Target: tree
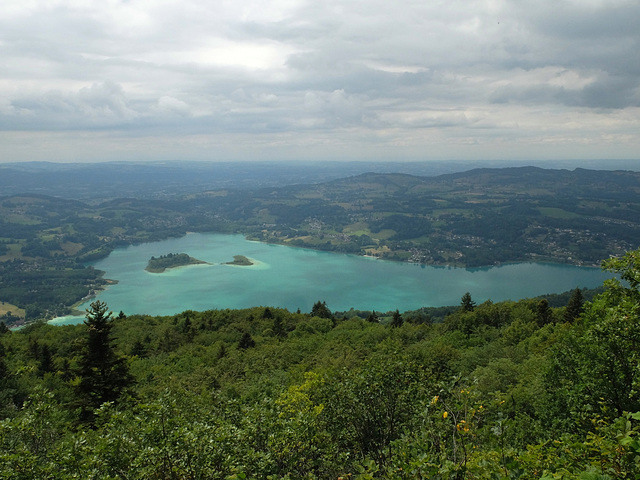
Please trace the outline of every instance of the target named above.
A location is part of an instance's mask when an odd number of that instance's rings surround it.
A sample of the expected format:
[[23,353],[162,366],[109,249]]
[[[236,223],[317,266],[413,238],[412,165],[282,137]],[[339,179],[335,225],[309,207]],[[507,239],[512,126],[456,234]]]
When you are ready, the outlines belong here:
[[608,289],[583,307],[581,293],[574,292],[566,309],[577,313],[575,317],[569,317],[565,313],[565,318],[579,318],[561,339],[554,349],[553,363],[547,375],[554,407],[559,412],[573,412],[567,421],[576,426],[580,420],[584,429],[592,427],[593,412],[598,412],[601,417],[612,420],[626,412],[636,412],[640,410],[640,313],[640,261],[640,250],[627,253],[622,259],[613,259],[603,262],[603,268],[617,274],[627,285],[616,279],[606,280],[605,285]]
[[538,304],[536,310],[536,320],[539,326],[541,327],[550,323],[553,321],[553,312],[550,307],[547,299],[542,299]]
[[139,340],[136,340],[136,341],[132,347],[130,355],[132,356],[136,356],[141,358],[145,357],[147,353],[145,345]]
[[38,372],[41,376],[46,373],[54,371],[54,367],[52,355],[49,347],[47,344],[43,344],[40,349],[38,360]]
[[371,355],[360,367],[347,371],[340,377],[327,382],[317,401],[324,404],[327,421],[327,430],[336,442],[338,450],[357,452],[358,456],[372,458],[380,467],[393,457],[393,441],[397,439],[408,422],[422,406],[416,400],[426,381],[420,368],[412,362],[402,359],[393,359],[382,356]]
[[112,322],[111,317],[113,312],[108,312],[107,304],[98,300],[90,304],[84,323],[87,327],[87,334],[86,343],[81,355],[78,375],[80,379],[77,388],[78,400],[81,410],[81,422],[93,422],[93,411],[106,402],[117,402],[123,393],[132,385],[133,381],[124,358],[120,357],[115,353],[111,337]]
[[246,350],[246,349],[255,347],[255,342],[249,332],[245,332],[241,338],[238,345],[238,348],[242,350]]
[[618,273],[622,279],[629,285],[629,288],[624,287],[619,280],[614,279],[604,282],[611,294],[632,298],[640,301],[640,249],[634,251],[628,252],[621,258],[614,258],[604,261],[602,265],[603,269],[611,272]]
[[392,328],[397,328],[402,326],[404,321],[401,315],[397,309],[393,314],[392,320],[390,324]]
[[317,301],[313,306],[311,312],[311,316],[317,316],[317,317],[330,319],[332,318],[332,314],[328,307],[327,308],[326,302]]
[[471,293],[467,292],[462,296],[461,301],[461,308],[463,312],[472,312],[474,309],[476,304],[475,303],[472,299],[470,294]]
[[564,315],[564,320],[569,323],[571,323],[580,316],[583,310],[583,296],[581,290],[577,287],[573,292],[566,307]]
[[366,320],[371,323],[379,323],[379,318],[375,310],[368,315]]
[[15,377],[11,375],[5,362],[6,351],[3,345],[0,341],[0,418],[5,418],[5,407],[13,408],[14,398],[16,391],[16,384]]
[[278,316],[273,319],[273,324],[272,331],[274,336],[279,337],[286,337],[287,333],[282,319],[279,314]]

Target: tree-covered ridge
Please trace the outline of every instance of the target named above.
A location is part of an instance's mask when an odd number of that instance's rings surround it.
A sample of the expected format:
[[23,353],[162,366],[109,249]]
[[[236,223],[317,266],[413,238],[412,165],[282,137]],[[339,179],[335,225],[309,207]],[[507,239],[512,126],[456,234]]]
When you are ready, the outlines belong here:
[[11,315],[24,311],[28,320],[67,314],[72,306],[104,285],[99,272],[93,271],[85,264],[108,255],[116,247],[185,235],[188,231],[201,232],[241,233],[257,240],[427,264],[479,266],[518,261],[545,261],[589,265],[638,247],[640,236],[640,173],[627,172],[547,170],[532,168],[482,169],[459,174],[425,177],[397,174],[367,174],[326,183],[241,191],[227,189],[200,194],[168,196],[162,200],[124,198],[93,204],[35,195],[22,195],[0,198],[0,300],[12,304]]
[[[217,479],[243,478],[474,479],[635,479],[640,468],[640,398],[638,394],[640,337],[640,251],[604,263],[621,278],[607,282],[605,291],[580,307],[578,316],[568,321],[567,310],[576,308],[580,293],[575,291],[565,307],[553,307],[545,300],[474,304],[471,293],[438,324],[413,312],[343,316],[334,314],[325,302],[317,302],[312,313],[293,313],[274,307],[184,313],[170,317],[120,316],[111,320],[101,304],[92,307],[86,325],[59,327],[35,324],[16,332],[3,331],[0,337],[0,478],[119,478],[142,479],[198,478]],[[124,374],[116,384],[118,395],[93,410],[93,417],[82,417],[76,401],[78,385],[89,385],[85,393],[99,392],[103,385],[84,381],[101,367],[86,368],[91,337],[98,348],[112,348],[114,365],[124,358],[133,383]],[[90,327],[96,318],[111,325],[107,330]]]
[[[640,236],[640,174],[636,172],[609,172],[578,169],[571,171],[524,168],[484,169],[435,177],[420,177],[398,174],[367,174],[306,188],[291,187],[271,198],[273,202],[290,197],[298,199],[298,205],[291,202],[269,210],[275,213],[274,227],[255,234],[257,238],[288,242],[302,246],[359,253],[364,252],[385,258],[431,264],[454,264],[468,266],[483,266],[509,261],[546,261],[596,265],[599,260],[637,247]],[[310,207],[316,214],[302,218],[301,212]]]
[[162,273],[167,269],[190,265],[203,264],[207,263],[192,257],[185,253],[170,253],[158,257],[152,256],[144,270],[153,273]]

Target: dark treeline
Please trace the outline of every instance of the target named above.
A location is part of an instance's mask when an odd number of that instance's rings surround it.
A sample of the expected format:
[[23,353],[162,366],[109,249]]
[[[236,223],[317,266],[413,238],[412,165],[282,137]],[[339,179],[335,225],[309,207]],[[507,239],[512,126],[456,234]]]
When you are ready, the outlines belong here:
[[264,306],[241,310],[186,311],[169,317],[111,315],[104,303],[94,302],[83,325],[55,327],[37,323],[16,331],[0,330],[0,477],[10,479],[124,478],[129,479],[298,479],[302,478],[413,479],[636,479],[640,468],[640,369],[638,359],[640,348],[640,250],[604,264],[620,276],[587,302],[581,290],[574,290],[561,307],[546,299],[476,304],[471,294],[462,295],[460,306],[443,311],[333,313],[325,302],[318,301],[309,314]]

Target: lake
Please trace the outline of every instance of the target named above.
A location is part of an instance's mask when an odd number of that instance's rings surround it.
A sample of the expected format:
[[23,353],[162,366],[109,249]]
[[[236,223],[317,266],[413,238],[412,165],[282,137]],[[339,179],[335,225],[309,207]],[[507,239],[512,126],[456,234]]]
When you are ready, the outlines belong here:
[[[308,312],[317,300],[325,301],[332,311],[345,311],[351,308],[384,312],[397,309],[403,311],[432,306],[458,305],[463,294],[469,291],[475,302],[513,300],[551,293],[559,293],[578,287],[596,287],[612,275],[595,268],[549,264],[523,263],[472,269],[427,266],[379,260],[371,258],[248,241],[242,235],[210,234],[189,234],[185,237],[127,247],[113,251],[108,257],[93,264],[96,268],[106,272],[105,277],[119,282],[98,294],[96,298],[107,303],[111,311],[129,314],[172,315],[186,310],[235,309],[257,306],[272,306]],[[159,274],[145,271],[148,259],[170,253],[185,253],[211,264],[174,268]],[[244,255],[256,263],[251,266],[225,265],[237,255]],[[55,324],[79,323],[84,317],[62,317],[51,322]],[[84,311],[91,301],[78,308]]]

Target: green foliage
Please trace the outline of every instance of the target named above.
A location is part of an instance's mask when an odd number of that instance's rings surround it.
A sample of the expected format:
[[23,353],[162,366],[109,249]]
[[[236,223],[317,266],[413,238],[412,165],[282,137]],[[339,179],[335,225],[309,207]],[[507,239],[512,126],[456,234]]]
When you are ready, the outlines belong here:
[[472,312],[474,309],[476,304],[475,303],[472,299],[470,294],[471,293],[467,292],[462,296],[461,301],[461,308],[463,312]]
[[[83,325],[60,327],[38,324],[0,335],[0,478],[17,479],[126,478],[130,479],[229,478],[489,479],[636,479],[640,466],[640,358],[639,296],[635,254],[605,263],[620,279],[607,282],[607,290],[584,305],[582,313],[572,323],[556,322],[565,311],[536,300],[479,304],[470,312],[457,307],[442,323],[405,322],[393,328],[366,319],[368,311],[333,318],[262,307],[240,310],[189,311],[166,317],[130,316],[114,319],[104,303],[94,302]],[[88,423],[78,423],[78,407]],[[316,314],[329,309],[318,301]]]
[[375,311],[373,311],[367,316],[366,320],[371,323],[377,323],[379,322],[379,318]]
[[176,254],[170,253],[156,258],[152,256],[147,265],[146,270],[153,273],[161,273],[170,268],[195,264],[201,264],[206,262],[204,262],[191,257],[185,253],[178,253]]
[[239,349],[244,350],[255,347],[256,344],[254,340],[249,332],[245,332],[240,339],[238,346]]
[[124,358],[118,356],[114,351],[111,339],[112,322],[111,318],[112,314],[104,302],[95,300],[87,311],[86,319],[84,323],[87,328],[87,340],[79,360],[77,391],[78,397],[78,404],[81,409],[81,421],[88,422],[92,421],[96,409],[106,402],[116,402],[131,384],[133,380],[128,371],[128,367]]
[[311,312],[310,311],[311,316],[316,316],[321,318],[325,318],[329,319],[333,317],[331,312],[324,301],[323,302],[317,301],[313,306]]
[[542,299],[537,303],[536,314],[537,318],[536,319],[537,323],[541,327],[553,322],[553,312],[550,307],[549,303],[547,299]]
[[402,326],[404,322],[403,318],[399,311],[397,310],[393,313],[392,320],[390,326],[393,328],[397,328]]
[[583,311],[583,304],[584,302],[581,290],[577,287],[573,292],[564,312],[564,321],[571,323],[577,319],[581,315]]

